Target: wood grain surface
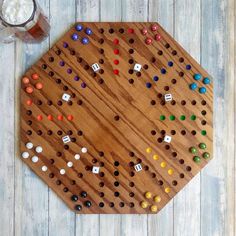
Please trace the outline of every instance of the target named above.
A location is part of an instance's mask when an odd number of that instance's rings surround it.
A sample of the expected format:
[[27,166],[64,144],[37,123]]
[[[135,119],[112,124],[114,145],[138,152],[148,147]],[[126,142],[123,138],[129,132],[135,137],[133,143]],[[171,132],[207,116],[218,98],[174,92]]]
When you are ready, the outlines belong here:
[[[39,1],[44,9],[50,16],[51,24],[53,24],[50,39],[41,45],[25,45],[20,42],[10,45],[1,45],[1,86],[3,93],[1,104],[4,109],[4,114],[1,125],[1,132],[4,142],[1,142],[1,166],[4,170],[1,174],[1,204],[4,214],[1,214],[1,233],[8,235],[16,234],[21,235],[111,235],[189,235],[189,230],[194,235],[235,235],[235,166],[234,157],[235,153],[234,128],[234,79],[235,49],[234,45],[235,31],[235,1],[194,1],[194,5],[186,1],[101,1],[70,1],[70,4],[56,1]],[[13,141],[18,131],[18,118],[19,98],[18,94],[19,80],[26,68],[33,64],[47,49],[51,43],[63,33],[63,27],[59,26],[72,23],[76,20],[91,21],[118,21],[118,19],[125,21],[153,21],[158,20],[195,58],[200,60],[203,65],[215,79],[214,87],[215,99],[215,110],[217,114],[214,119],[215,133],[214,161],[212,161],[203,173],[196,178],[170,203],[156,216],[122,216],[116,215],[108,216],[102,215],[76,216],[67,209],[55,195],[44,186],[14,155],[20,155],[17,149],[18,140]],[[58,11],[63,18],[63,21],[58,22]],[[199,28],[189,26],[190,21],[194,26],[196,21]],[[10,64],[13,69],[4,71]],[[190,14],[191,20],[188,20],[185,14]],[[195,42],[199,49],[190,45]],[[181,29],[177,24],[183,25]],[[15,78],[15,82],[9,78]],[[31,224],[33,218],[35,223]],[[40,196],[36,193],[40,191]]]

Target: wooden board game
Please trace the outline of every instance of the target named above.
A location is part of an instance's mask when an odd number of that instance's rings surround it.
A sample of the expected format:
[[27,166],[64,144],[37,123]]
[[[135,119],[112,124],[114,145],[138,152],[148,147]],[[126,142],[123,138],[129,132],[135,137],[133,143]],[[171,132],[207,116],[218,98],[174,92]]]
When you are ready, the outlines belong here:
[[22,76],[21,93],[21,126],[20,130],[21,142],[21,158],[71,209],[80,214],[97,213],[123,214],[128,213],[137,214],[155,213],[161,210],[209,161],[212,155],[213,129],[212,117],[213,109],[213,90],[212,79],[204,69],[157,23],[92,23],[82,22],[75,25],[36,63]]

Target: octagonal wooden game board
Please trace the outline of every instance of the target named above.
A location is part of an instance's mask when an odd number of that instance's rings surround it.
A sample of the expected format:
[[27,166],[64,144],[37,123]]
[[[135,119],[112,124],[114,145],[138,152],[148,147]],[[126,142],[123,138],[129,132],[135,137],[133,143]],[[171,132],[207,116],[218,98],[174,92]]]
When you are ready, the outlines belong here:
[[212,151],[212,115],[213,91],[212,80],[205,70],[157,23],[87,23],[83,22],[75,25],[35,64],[26,72],[22,79],[21,94],[21,159],[73,210],[78,213],[156,213],[166,205],[211,159]]

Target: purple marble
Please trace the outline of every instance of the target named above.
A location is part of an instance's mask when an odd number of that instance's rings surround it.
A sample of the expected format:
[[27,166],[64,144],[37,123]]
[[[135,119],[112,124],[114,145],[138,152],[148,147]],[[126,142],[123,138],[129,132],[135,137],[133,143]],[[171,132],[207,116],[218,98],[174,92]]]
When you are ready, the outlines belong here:
[[83,82],[81,85],[82,88],[86,88],[87,84],[86,86],[86,83]]
[[79,76],[75,76],[74,79],[75,81],[79,81],[80,77],[79,79]]
[[61,61],[59,62],[60,66],[64,66],[65,64],[65,62],[63,61]]
[[68,48],[68,43],[64,42],[63,45],[64,48]]
[[72,73],[72,69],[70,67],[68,70],[67,68],[67,73],[70,74]]

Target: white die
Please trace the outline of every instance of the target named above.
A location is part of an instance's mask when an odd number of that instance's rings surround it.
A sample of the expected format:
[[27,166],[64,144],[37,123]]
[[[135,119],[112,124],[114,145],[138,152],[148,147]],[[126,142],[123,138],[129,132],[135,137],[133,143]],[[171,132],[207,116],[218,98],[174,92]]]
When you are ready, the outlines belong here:
[[64,144],[65,144],[71,141],[69,136],[68,135],[63,137],[62,136],[62,140]]
[[138,172],[142,170],[142,168],[141,164],[136,164],[134,167],[137,173]]
[[134,71],[140,72],[140,71],[142,67],[141,65],[136,63],[134,66]]
[[165,96],[164,97],[166,102],[172,101],[172,95],[170,94],[165,94]]
[[170,136],[166,135],[164,138],[164,142],[170,143],[172,138]]
[[71,96],[68,94],[64,93],[62,96],[62,100],[66,101],[67,103],[69,101]]
[[94,174],[98,174],[100,169],[100,167],[93,166],[92,171]]
[[98,63],[95,63],[91,66],[93,70],[95,72],[101,69],[100,68],[100,67]]

